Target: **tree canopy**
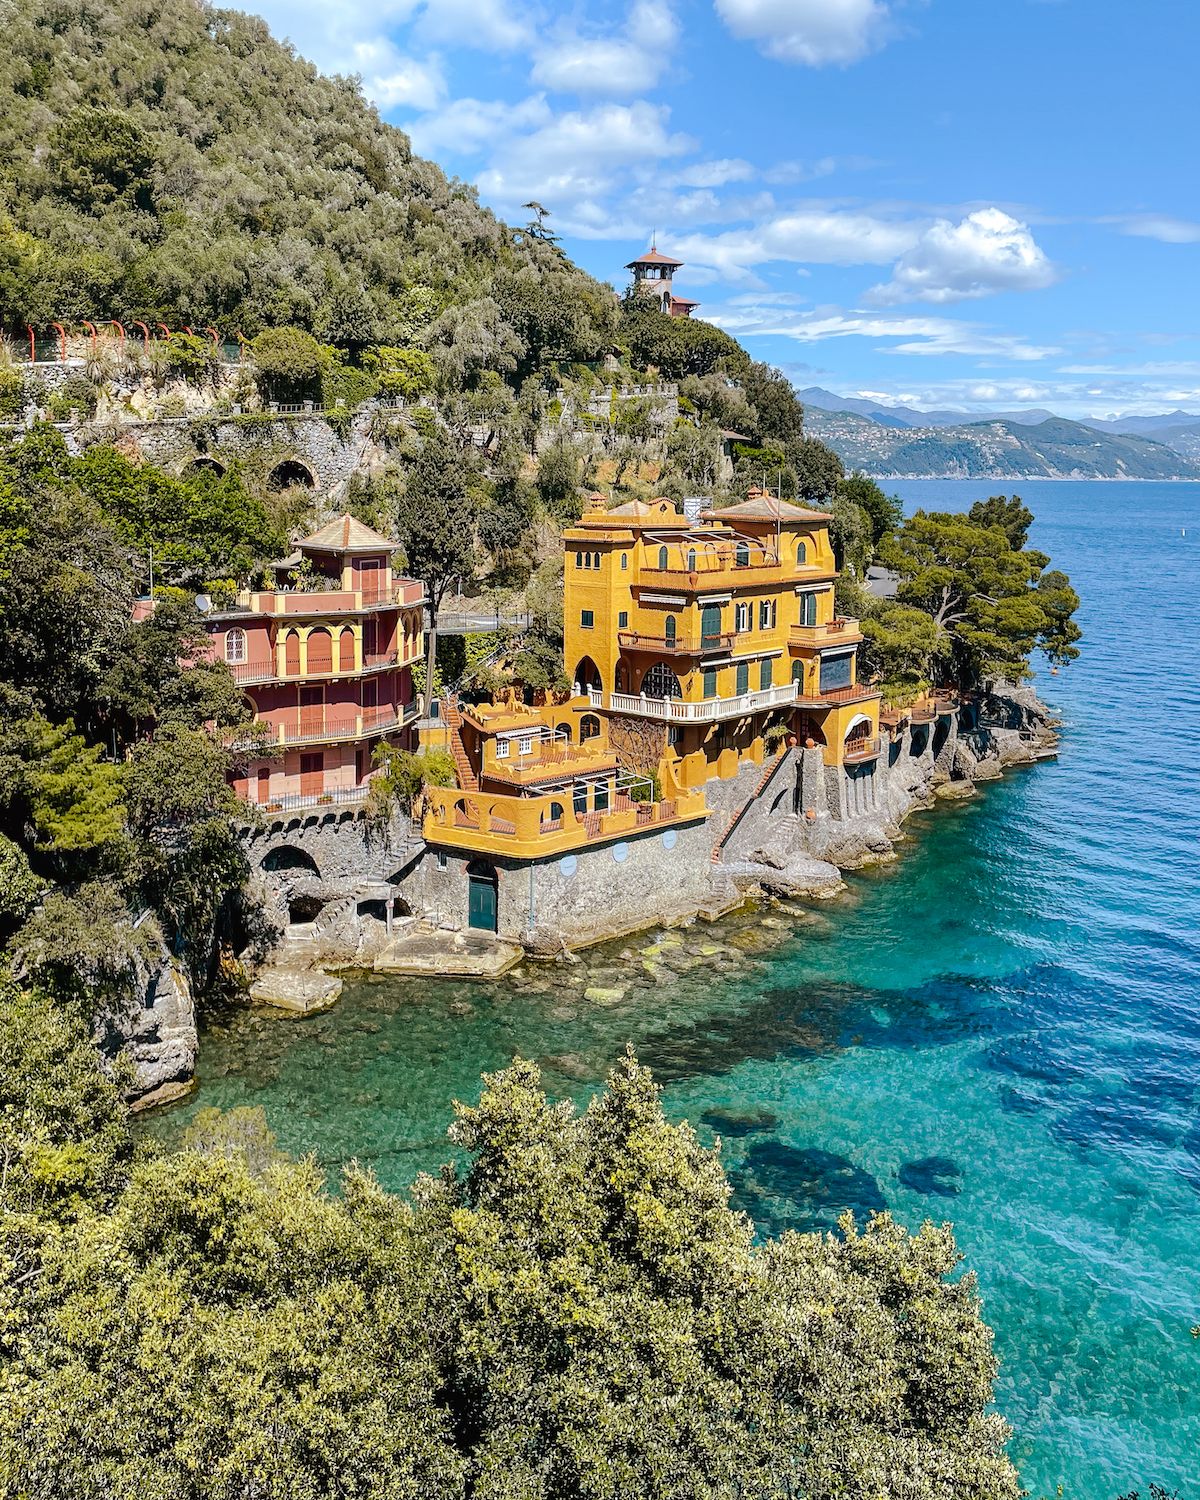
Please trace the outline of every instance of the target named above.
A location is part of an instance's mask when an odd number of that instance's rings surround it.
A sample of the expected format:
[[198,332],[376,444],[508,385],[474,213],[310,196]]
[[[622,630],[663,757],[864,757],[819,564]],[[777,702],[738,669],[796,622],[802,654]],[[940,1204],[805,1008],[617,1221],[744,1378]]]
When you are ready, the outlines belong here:
[[453,1135],[467,1162],[419,1181],[408,1205],[351,1167],[333,1197],[312,1162],[291,1162],[277,1151],[259,1111],[205,1112],[176,1154],[135,1161],[122,1108],[72,1015],[11,989],[0,996],[0,1145],[13,1168],[0,1186],[0,1255],[7,1262],[0,1350],[13,1377],[0,1385],[0,1467],[19,1493],[63,1500],[332,1494],[436,1500],[678,1500],[815,1495],[1016,1500],[1004,1421],[989,1410],[996,1362],[971,1275],[962,1276],[950,1229],[929,1224],[912,1236],[884,1214],[859,1227],[847,1214],[837,1234],[786,1234],[758,1243],[747,1220],[732,1210],[719,1155],[665,1117],[650,1075],[627,1056],[583,1115],[545,1098],[536,1067],[521,1061],[486,1079],[478,1104],[457,1106]]

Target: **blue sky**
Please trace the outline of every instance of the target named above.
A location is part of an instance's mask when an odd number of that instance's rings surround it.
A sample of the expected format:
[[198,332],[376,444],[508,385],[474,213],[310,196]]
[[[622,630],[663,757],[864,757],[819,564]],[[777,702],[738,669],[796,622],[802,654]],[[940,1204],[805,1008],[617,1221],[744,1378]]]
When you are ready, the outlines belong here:
[[326,71],[357,73],[386,118],[410,131],[415,149],[479,188],[483,200],[517,224],[530,197],[546,204],[571,256],[600,278],[624,286],[623,265],[650,240],[687,262],[676,289],[798,383],[919,404],[984,409],[1042,404],[1069,416],[1200,408],[1200,89],[1200,0],[600,0],[588,6],[535,0],[270,0],[260,9],[274,30]]

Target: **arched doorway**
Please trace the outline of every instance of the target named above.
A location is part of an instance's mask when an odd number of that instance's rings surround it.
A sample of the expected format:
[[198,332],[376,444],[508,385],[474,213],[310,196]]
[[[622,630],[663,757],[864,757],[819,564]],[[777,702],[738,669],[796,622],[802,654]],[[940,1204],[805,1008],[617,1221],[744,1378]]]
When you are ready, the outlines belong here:
[[642,680],[641,692],[649,697],[678,699],[682,697],[681,685],[678,678],[672,669],[664,663],[656,663],[648,669]]
[[323,628],[314,628],[308,636],[307,649],[307,670],[309,674],[328,674],[333,670],[332,641],[329,631]]
[[475,930],[496,932],[498,923],[498,875],[494,866],[488,862],[476,860],[468,864],[468,926]]
[[204,473],[211,474],[216,478],[224,477],[227,468],[213,457],[205,455],[196,458],[190,463],[189,468],[192,473]]
[[573,680],[580,691],[587,691],[592,688],[598,691],[602,689],[602,680],[599,670],[590,657],[585,656],[577,664],[574,671]]

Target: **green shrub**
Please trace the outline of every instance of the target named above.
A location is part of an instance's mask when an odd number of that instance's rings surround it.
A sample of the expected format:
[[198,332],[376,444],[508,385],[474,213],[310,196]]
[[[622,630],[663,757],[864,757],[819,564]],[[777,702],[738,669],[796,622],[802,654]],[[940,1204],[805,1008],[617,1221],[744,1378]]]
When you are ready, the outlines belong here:
[[219,361],[218,352],[209,338],[179,332],[163,344],[161,356],[167,371],[181,376],[186,380],[198,382],[208,378],[214,373]]

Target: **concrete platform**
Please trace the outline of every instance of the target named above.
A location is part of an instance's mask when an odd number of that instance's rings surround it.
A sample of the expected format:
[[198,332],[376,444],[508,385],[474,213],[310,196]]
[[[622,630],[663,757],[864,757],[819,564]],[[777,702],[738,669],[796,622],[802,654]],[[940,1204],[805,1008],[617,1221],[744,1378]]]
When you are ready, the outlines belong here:
[[416,976],[498,978],[526,957],[523,946],[480,933],[435,931],[411,933],[393,940],[377,956],[372,965],[374,972]]
[[343,987],[342,980],[317,970],[274,966],[261,971],[250,986],[250,998],[254,1003],[303,1014],[309,1014],[326,1009],[334,1003],[340,995]]

